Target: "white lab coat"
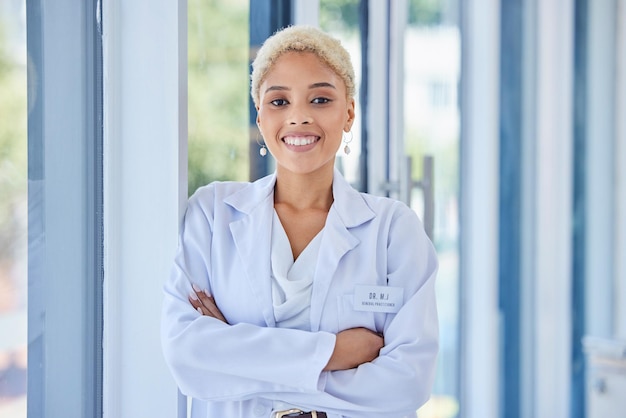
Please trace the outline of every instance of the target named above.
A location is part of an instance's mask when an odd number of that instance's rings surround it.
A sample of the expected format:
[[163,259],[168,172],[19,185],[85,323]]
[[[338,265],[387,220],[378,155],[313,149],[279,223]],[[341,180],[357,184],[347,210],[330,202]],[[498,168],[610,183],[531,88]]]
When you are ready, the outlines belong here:
[[[402,202],[356,192],[336,170],[333,185],[334,203],[328,213],[313,284],[310,315],[311,331],[276,328],[273,314],[270,272],[270,244],[275,174],[253,183],[213,183],[200,189],[190,198],[181,230],[179,248],[169,281],[165,284],[162,323],[162,339],[164,356],[181,391],[192,398],[192,418],[269,417],[273,410],[285,409],[285,403],[307,410],[325,411],[329,417],[390,417],[415,416],[415,410],[428,399],[433,384],[438,346],[438,324],[434,290],[437,261],[434,250],[416,214]],[[336,332],[354,327],[364,327],[384,333],[385,345],[376,359],[351,370],[328,372],[322,371],[332,354]],[[354,288],[358,284],[404,288],[404,303],[398,313],[365,312],[353,310]],[[188,301],[192,283],[211,292],[229,324],[196,312]]]

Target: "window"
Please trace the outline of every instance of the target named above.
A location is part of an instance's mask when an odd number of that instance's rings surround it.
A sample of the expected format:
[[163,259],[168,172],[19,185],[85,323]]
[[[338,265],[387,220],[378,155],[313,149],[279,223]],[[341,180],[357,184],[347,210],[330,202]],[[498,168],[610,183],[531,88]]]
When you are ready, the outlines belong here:
[[188,0],[188,166],[189,194],[193,193],[198,187],[217,180],[248,180],[249,149],[250,145],[248,123],[249,76],[248,67],[249,33],[248,26],[249,0],[220,0],[216,1]]
[[[404,117],[405,151],[413,161],[412,179],[422,178],[427,157],[432,157],[434,169],[434,211],[433,242],[437,250],[440,266],[437,281],[437,292],[440,327],[440,348],[436,380],[432,398],[420,411],[420,416],[429,417],[434,416],[450,418],[458,416],[460,408],[459,401],[460,328],[459,293],[460,286],[459,271],[459,184],[460,112],[457,103],[457,89],[461,74],[461,38],[458,19],[459,6],[456,1],[409,1],[408,19],[404,41]],[[419,215],[423,213],[424,197],[418,193],[414,193],[411,203]]]

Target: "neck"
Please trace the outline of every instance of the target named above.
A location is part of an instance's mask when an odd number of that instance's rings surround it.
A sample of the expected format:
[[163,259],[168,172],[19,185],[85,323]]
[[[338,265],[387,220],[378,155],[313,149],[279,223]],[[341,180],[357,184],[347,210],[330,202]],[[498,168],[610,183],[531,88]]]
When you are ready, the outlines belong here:
[[332,185],[333,179],[333,170],[320,170],[316,173],[298,174],[290,172],[285,172],[278,167],[276,175],[276,183],[274,195],[274,200],[275,204],[285,204],[297,209],[306,209],[313,208],[328,211],[333,203]]

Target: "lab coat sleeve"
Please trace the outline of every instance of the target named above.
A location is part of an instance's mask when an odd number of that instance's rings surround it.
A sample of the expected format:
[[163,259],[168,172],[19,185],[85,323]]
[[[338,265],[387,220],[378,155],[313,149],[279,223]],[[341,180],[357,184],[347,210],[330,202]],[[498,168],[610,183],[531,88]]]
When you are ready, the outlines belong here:
[[162,343],[165,359],[179,387],[184,394],[201,400],[243,400],[267,394],[278,396],[283,393],[309,393],[317,391],[321,372],[331,355],[335,345],[335,336],[331,333],[272,328],[243,323],[229,325],[211,317],[201,315],[193,309],[187,298],[192,291],[191,283],[209,283],[211,256],[212,214],[206,204],[199,205],[192,196],[181,228],[179,248],[170,277],[164,287],[164,299],[162,313]]
[[[434,250],[415,214],[409,210],[404,210],[392,221],[387,248],[387,271],[390,286],[405,283],[405,303],[398,313],[389,315],[384,331],[385,344],[378,358],[355,369],[327,373],[324,391],[327,396],[316,405],[310,405],[320,409],[349,416],[354,415],[361,417],[383,417],[414,416],[416,410],[428,400],[434,380],[436,359],[438,351],[438,321],[435,297],[435,278],[438,265]],[[295,393],[292,398],[295,402],[300,397]]]

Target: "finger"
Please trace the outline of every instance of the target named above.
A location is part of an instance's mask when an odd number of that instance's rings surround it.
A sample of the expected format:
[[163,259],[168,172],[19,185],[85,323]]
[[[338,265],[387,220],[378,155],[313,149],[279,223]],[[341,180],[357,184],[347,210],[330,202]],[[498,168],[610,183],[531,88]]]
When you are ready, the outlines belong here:
[[209,316],[214,317],[216,316],[212,315],[208,308],[207,308],[201,303],[199,299],[194,300],[192,296],[190,296],[189,299],[191,303],[193,308],[199,313],[204,316]]
[[198,286],[194,283],[192,286],[193,290],[199,299],[202,296],[203,292],[203,290]]
[[196,309],[202,305],[202,303],[195,292],[191,292],[188,296],[188,299],[194,309]]
[[208,307],[212,316],[224,322],[227,322],[225,318],[217,306],[216,302],[212,296],[209,296],[211,302],[212,302]]
[[194,291],[189,294],[188,299],[194,309],[197,311],[202,315],[209,316],[214,316],[210,314],[210,310],[207,307],[206,308],[196,292]]
[[217,306],[215,300],[211,294],[206,290],[201,290],[196,284],[192,284],[193,291],[189,297],[191,303],[196,309],[199,307],[201,308],[200,312],[204,315],[213,317],[227,323],[225,318]]
[[201,304],[208,309],[210,309],[210,305],[214,304],[214,302],[211,297],[210,293],[206,290],[196,290],[194,289],[197,296]]
[[199,296],[203,306],[203,310],[208,310],[209,314],[213,317],[221,320],[227,322],[218,307],[212,295],[210,295],[205,289]]
[[196,284],[192,284],[193,292],[189,295],[190,301],[195,308],[199,306],[203,308],[203,311],[208,311],[210,306],[210,299],[206,299],[210,296],[207,290],[202,291]]

